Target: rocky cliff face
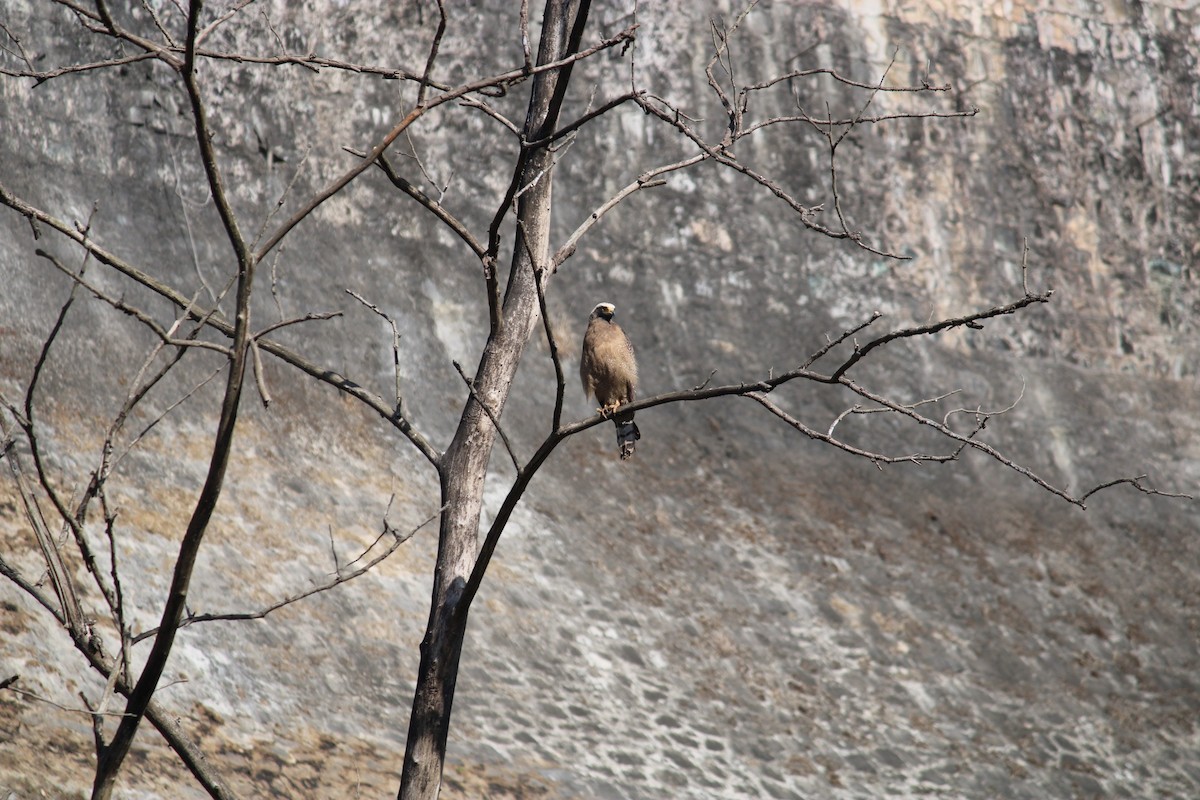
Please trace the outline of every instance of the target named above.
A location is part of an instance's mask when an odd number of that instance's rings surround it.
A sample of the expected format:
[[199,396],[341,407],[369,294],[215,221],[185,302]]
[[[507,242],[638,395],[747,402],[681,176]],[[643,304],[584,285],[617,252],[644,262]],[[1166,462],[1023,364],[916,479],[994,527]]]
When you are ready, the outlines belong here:
[[[636,460],[620,464],[607,428],[568,441],[539,475],[505,539],[472,619],[451,737],[448,797],[1186,797],[1200,794],[1200,557],[1194,504],[1115,489],[1075,509],[986,458],[882,470],[784,430],[748,401],[647,410]],[[798,67],[829,67],[862,84],[952,84],[937,96],[879,93],[871,113],[980,111],[974,117],[861,125],[838,149],[842,211],[873,247],[909,256],[899,262],[805,231],[776,198],[714,168],[677,176],[612,212],[559,274],[547,303],[562,347],[573,358],[591,305],[611,299],[637,347],[646,394],[700,384],[713,369],[730,382],[793,367],[838,332],[882,310],[881,331],[1019,298],[1025,241],[1031,289],[1055,288],[1052,303],[974,330],[896,347],[861,368],[861,379],[908,402],[962,389],[945,408],[1016,408],[989,424],[985,436],[1051,482],[1074,490],[1145,472],[1156,487],[1193,492],[1200,483],[1196,327],[1200,154],[1200,13],[1189,3],[858,2],[761,2],[732,39],[735,76],[746,84]],[[253,622],[212,622],[183,631],[161,695],[246,797],[386,796],[396,787],[436,538],[428,527],[366,577]],[[196,613],[255,610],[325,579],[377,538],[383,516],[407,531],[437,511],[437,480],[410,447],[363,411],[268,361],[271,410],[248,403],[230,484],[192,586]],[[200,173],[183,96],[164,70],[134,62],[115,70],[33,82],[0,76],[0,184],[59,217],[91,222],[94,239],[201,298],[225,284],[231,262]],[[418,425],[444,447],[465,396],[451,359],[470,369],[486,336],[486,303],[473,256],[374,173],[300,227],[263,274],[262,319],[341,310],[343,317],[281,330],[280,338],[387,397],[392,385],[391,331],[344,292],[350,288],[389,312],[400,326],[403,388]],[[403,86],[378,77],[231,62],[205,67],[220,156],[248,228],[322,186],[392,123]],[[0,585],[0,676],[45,699],[0,692],[0,796],[77,796],[89,785],[92,741],[77,694],[103,691],[44,613],[8,582]],[[113,494],[134,629],[154,626],[180,534],[202,479],[217,393],[203,387],[122,462]],[[102,432],[152,339],[103,304],[81,299],[69,316],[41,383],[41,422],[57,480],[70,491],[95,467]],[[213,45],[268,54],[313,52],[355,64],[421,65],[432,22],[424,5],[313,3],[264,5],[255,21],[216,33]],[[0,390],[18,399],[69,287],[34,248],[78,266],[80,254],[0,208]],[[565,151],[556,176],[558,239],[637,174],[689,150],[635,109],[604,115]],[[482,234],[508,179],[513,145],[485,116],[448,107],[415,131],[411,145],[455,212]],[[638,9],[637,79],[718,134],[723,120],[704,78],[711,12],[731,23],[740,9],[661,3]],[[749,142],[736,155],[833,220],[827,144],[819,130],[798,128]],[[451,14],[441,63],[447,83],[520,63],[515,12],[501,3]],[[16,2],[0,20],[42,70],[121,54],[88,38],[67,12]],[[554,377],[544,343],[532,342],[504,422],[517,450],[528,456],[549,424]],[[870,95],[821,79],[766,93],[755,114],[857,114]],[[124,784],[127,796],[201,796],[153,733],[144,730]],[[824,430],[855,399],[826,387],[794,386],[772,396],[813,427]],[[917,430],[869,417],[840,422],[852,442],[900,454],[933,446]],[[629,62],[605,56],[580,68],[569,103],[576,114],[625,85]],[[37,553],[8,482],[0,492],[0,555],[36,575]],[[138,431],[219,365],[198,356],[187,375],[154,395]],[[87,270],[105,290],[171,313],[93,263]],[[625,4],[594,9],[594,36],[633,21]],[[498,451],[484,521],[502,498],[512,471]],[[495,106],[520,121],[525,97],[519,90]],[[149,31],[153,25],[137,5],[118,13]],[[568,415],[589,412],[570,380]]]

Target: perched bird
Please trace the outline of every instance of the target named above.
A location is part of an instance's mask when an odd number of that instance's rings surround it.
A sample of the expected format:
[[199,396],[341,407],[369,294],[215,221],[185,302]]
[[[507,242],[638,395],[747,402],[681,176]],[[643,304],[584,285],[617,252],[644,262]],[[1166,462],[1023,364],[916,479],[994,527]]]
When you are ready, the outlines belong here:
[[594,396],[600,404],[599,413],[614,420],[622,461],[632,457],[640,432],[633,420],[634,412],[619,412],[619,406],[633,402],[637,383],[637,369],[633,347],[623,330],[613,320],[615,305],[601,301],[591,312],[583,343],[580,370],[585,396]]

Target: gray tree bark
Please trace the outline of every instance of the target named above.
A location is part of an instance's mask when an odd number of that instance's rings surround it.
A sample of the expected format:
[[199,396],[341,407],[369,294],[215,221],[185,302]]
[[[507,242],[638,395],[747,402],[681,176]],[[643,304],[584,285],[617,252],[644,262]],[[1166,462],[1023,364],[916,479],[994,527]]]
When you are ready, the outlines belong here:
[[[494,325],[475,373],[474,388],[466,404],[454,438],[440,462],[442,512],[430,614],[423,640],[399,795],[400,800],[433,800],[440,790],[452,704],[471,598],[462,595],[477,558],[479,522],[486,471],[497,431],[481,402],[499,419],[522,354],[538,320],[539,303],[534,266],[547,262],[551,219],[553,154],[545,144],[525,150],[519,158],[510,195],[518,194],[514,251],[499,324]],[[571,0],[548,0],[544,13],[537,64],[546,64],[569,55],[587,19],[587,0],[571,15]],[[570,76],[570,67],[540,74],[534,80],[522,138],[527,142],[545,138],[553,130]]]

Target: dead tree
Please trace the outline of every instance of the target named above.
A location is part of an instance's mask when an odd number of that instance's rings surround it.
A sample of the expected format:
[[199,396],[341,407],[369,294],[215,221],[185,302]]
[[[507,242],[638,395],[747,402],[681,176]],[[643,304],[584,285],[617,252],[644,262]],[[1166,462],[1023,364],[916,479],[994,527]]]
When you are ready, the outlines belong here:
[[[452,85],[439,78],[439,48],[452,21],[439,0],[424,64],[416,68],[348,63],[312,53],[278,55],[269,41],[254,53],[221,49],[220,33],[247,20],[246,2],[208,11],[200,1],[127,20],[102,1],[57,0],[56,6],[72,15],[81,31],[118,47],[120,55],[89,63],[41,69],[12,29],[2,75],[37,84],[152,60],[175,77],[188,99],[192,141],[226,239],[228,287],[203,304],[193,288],[170,284],[147,267],[96,243],[87,224],[33,205],[0,182],[0,203],[28,220],[36,234],[65,238],[81,256],[77,267],[37,249],[42,260],[70,277],[74,284],[19,399],[4,397],[3,449],[25,516],[45,563],[52,595],[0,553],[0,571],[65,626],[82,656],[109,683],[105,696],[92,704],[97,762],[92,798],[109,798],[143,718],[155,726],[212,798],[232,797],[221,776],[175,719],[155,702],[154,694],[180,628],[202,622],[263,617],[280,607],[353,579],[392,553],[407,537],[385,527],[392,543],[326,583],[256,612],[207,615],[186,613],[189,582],[231,459],[238,457],[232,439],[250,375],[264,404],[270,400],[260,363],[269,356],[367,406],[383,423],[399,431],[436,472],[440,493],[438,550],[399,792],[401,800],[434,799],[440,789],[459,663],[471,608],[501,536],[529,484],[561,441],[604,421],[599,417],[564,423],[565,374],[546,306],[554,275],[568,263],[580,242],[622,201],[703,163],[735,172],[792,210],[796,224],[882,257],[899,258],[853,227],[843,211],[838,180],[838,148],[857,127],[904,119],[972,116],[974,111],[916,110],[874,114],[871,103],[883,92],[934,98],[947,87],[857,82],[821,66],[738,82],[730,46],[744,13],[728,28],[714,23],[706,80],[724,113],[722,134],[714,139],[677,104],[642,89],[636,69],[636,22],[604,38],[589,31],[590,0],[547,0],[536,53],[531,50],[528,3],[521,3],[514,33],[523,44],[524,60],[505,71]],[[282,325],[328,318],[318,313],[257,328],[250,312],[258,268],[314,211],[370,169],[378,169],[413,203],[413,213],[429,213],[446,226],[476,262],[489,310],[487,340],[466,383],[456,433],[443,448],[422,433],[408,414],[399,385],[388,399],[271,336]],[[209,112],[203,65],[233,60],[266,70],[304,68],[392,78],[410,83],[411,102],[373,145],[320,156],[348,163],[337,178],[292,207],[282,222],[269,217],[257,241],[243,232],[254,223],[235,212]],[[954,460],[968,448],[979,452],[1078,507],[1095,491],[1120,482],[1156,494],[1143,477],[1125,478],[1073,495],[1011,459],[981,435],[995,412],[971,411],[965,426],[931,415],[930,401],[906,402],[881,394],[855,378],[855,365],[893,342],[968,327],[1051,300],[1024,283],[1013,301],[857,341],[880,318],[876,314],[827,341],[794,369],[731,384],[686,388],[637,401],[634,410],[725,396],[745,396],[803,435],[878,464]],[[106,496],[114,449],[130,412],[163,377],[197,349],[221,354],[223,393],[205,480],[182,538],[158,627],[135,633],[127,624],[115,543],[119,524]],[[125,404],[110,426],[97,467],[84,480],[74,502],[59,487],[69,482],[51,473],[40,438],[38,381],[74,299],[81,292],[91,293],[157,335],[158,343],[134,376]],[[388,158],[396,141],[430,110],[460,102],[463,113],[483,113],[515,140],[507,188],[485,232],[476,232]],[[571,135],[622,106],[636,108],[688,146],[686,157],[642,169],[555,246],[551,234],[555,164]],[[481,544],[479,534],[484,482],[518,365],[532,336],[545,335],[557,378],[548,434],[523,464],[506,441],[517,473]],[[800,202],[783,182],[737,157],[738,142],[781,125],[816,130],[825,141],[832,214]],[[836,435],[841,419],[860,413],[888,413],[943,436],[947,448],[941,453],[882,453],[849,444]],[[754,116],[752,101],[819,75],[861,94],[858,110],[842,116],[800,108],[787,115]],[[563,119],[576,65],[598,54],[624,48],[630,83],[574,119]],[[795,380],[844,387],[862,399],[822,432],[771,400],[772,389]],[[175,308],[169,320],[136,305],[91,279],[97,268],[148,291]],[[490,100],[528,86],[528,106],[521,124],[506,119]],[[111,618],[119,641],[106,643],[88,620],[91,606]],[[91,585],[77,583],[62,564],[64,548],[86,564]],[[86,527],[99,519],[110,552],[97,554]],[[136,675],[129,651],[148,639],[151,654]],[[115,695],[125,698],[115,729],[106,722]],[[501,282],[501,253],[512,251],[506,278]],[[393,324],[371,300],[355,296]]]

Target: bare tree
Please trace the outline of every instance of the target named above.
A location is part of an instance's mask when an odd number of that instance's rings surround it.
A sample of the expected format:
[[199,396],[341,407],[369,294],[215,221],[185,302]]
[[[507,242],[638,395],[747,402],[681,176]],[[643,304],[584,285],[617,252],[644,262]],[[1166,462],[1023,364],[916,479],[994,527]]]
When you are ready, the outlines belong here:
[[[506,70],[453,84],[441,77],[439,51],[453,22],[440,0],[424,33],[428,42],[426,61],[416,67],[378,66],[285,51],[271,23],[257,27],[245,0],[207,10],[200,1],[120,14],[103,1],[56,0],[55,7],[71,15],[79,31],[107,43],[117,54],[88,63],[42,68],[11,29],[3,73],[8,79],[42,84],[152,60],[173,76],[188,100],[192,142],[225,237],[226,284],[217,291],[171,284],[152,269],[97,243],[90,226],[34,205],[0,182],[0,203],[30,221],[36,239],[48,231],[71,244],[80,257],[76,267],[39,248],[35,254],[74,282],[19,399],[4,397],[3,453],[53,593],[0,552],[0,571],[65,626],[81,655],[108,682],[104,697],[87,703],[93,718],[97,761],[92,798],[109,798],[143,719],[150,720],[212,798],[232,797],[224,780],[191,737],[153,698],[180,628],[204,622],[265,617],[276,609],[354,579],[391,554],[409,537],[385,523],[379,540],[329,581],[254,612],[194,616],[187,608],[189,582],[224,483],[249,372],[262,403],[271,402],[261,362],[267,355],[365,405],[404,437],[436,472],[440,495],[438,546],[429,616],[421,647],[399,798],[436,798],[440,789],[456,683],[468,616],[505,528],[530,482],[562,441],[605,421],[601,416],[565,422],[565,369],[546,307],[554,277],[608,213],[631,196],[705,163],[731,171],[789,208],[797,225],[881,257],[898,258],[885,243],[852,227],[842,206],[838,150],[857,128],[894,121],[972,116],[975,110],[938,110],[937,96],[949,87],[892,85],[886,72],[875,84],[852,80],[824,66],[743,79],[730,50],[737,30],[753,3],[729,26],[714,22],[705,78],[724,114],[715,138],[681,106],[644,89],[637,70],[636,19],[608,36],[596,35],[589,25],[590,0],[547,0],[534,53],[528,2],[520,4],[512,35],[522,43],[523,60]],[[461,415],[450,443],[442,447],[420,430],[407,410],[399,377],[399,335],[394,321],[367,297],[354,296],[392,326],[396,390],[388,399],[271,335],[286,325],[329,318],[318,312],[257,327],[251,312],[263,264],[319,208],[372,168],[449,230],[477,265],[489,311],[488,336],[472,372],[458,368],[465,384]],[[801,434],[877,464],[956,460],[967,449],[982,453],[1045,490],[1081,508],[1093,492],[1121,483],[1157,495],[1143,476],[1118,479],[1075,494],[1033,473],[983,436],[989,420],[1007,410],[959,409],[936,417],[938,395],[917,403],[882,394],[856,378],[856,365],[895,342],[967,328],[1050,301],[1052,293],[1030,289],[1022,262],[1022,284],[1011,301],[859,340],[881,318],[877,313],[827,341],[793,369],[717,386],[704,384],[638,400],[633,410],[727,396],[747,397]],[[373,145],[317,155],[343,167],[336,179],[289,207],[284,218],[251,219],[236,210],[211,120],[206,65],[232,61],[270,70],[299,68],[396,79],[410,84],[409,103]],[[108,500],[108,480],[122,447],[137,446],[125,430],[128,419],[154,386],[197,351],[220,354],[223,366],[206,380],[220,380],[223,393],[204,482],[181,541],[157,627],[136,633],[128,623],[118,557],[119,520]],[[52,473],[41,440],[39,382],[65,319],[80,292],[92,294],[154,334],[158,341],[129,382],[129,394],[109,427],[96,465],[74,494],[61,488],[70,482]],[[484,231],[476,231],[410,172],[428,173],[419,158],[397,168],[394,151],[416,122],[440,107],[487,118],[512,144],[507,189]],[[643,168],[556,243],[551,228],[555,166],[579,131],[622,106],[637,109],[688,148],[685,157]],[[782,181],[738,157],[738,144],[764,131],[789,126],[817,131],[824,140],[832,211],[802,203]],[[548,431],[531,458],[520,459],[502,428],[506,403],[528,341],[543,334],[557,378]],[[849,415],[884,413],[940,435],[946,446],[939,452],[889,453],[862,448],[838,437],[838,424]],[[825,430],[817,430],[771,399],[772,390],[793,380],[842,387],[860,398]],[[628,82],[573,119],[564,118],[576,66],[603,53],[623,53]],[[819,77],[857,95],[853,113],[817,112],[795,104],[791,114],[758,115],[767,98]],[[498,435],[515,468],[515,476],[483,539],[479,540],[484,483]],[[105,288],[112,280],[93,280],[97,269],[167,301],[174,310],[167,317]],[[910,95],[930,105],[913,110],[876,113],[873,104],[882,93]],[[495,98],[529,87],[524,122],[506,118]],[[225,50],[223,34],[232,28],[263,37],[259,50]],[[63,564],[65,550],[86,564],[90,584],[78,583]],[[118,640],[106,642],[90,617],[92,607],[110,619]],[[139,671],[129,652],[142,640],[153,644]],[[506,278],[501,282],[501,255],[512,252]],[[93,532],[98,522],[104,538],[98,554]],[[119,713],[109,710],[116,694],[125,699]]]

